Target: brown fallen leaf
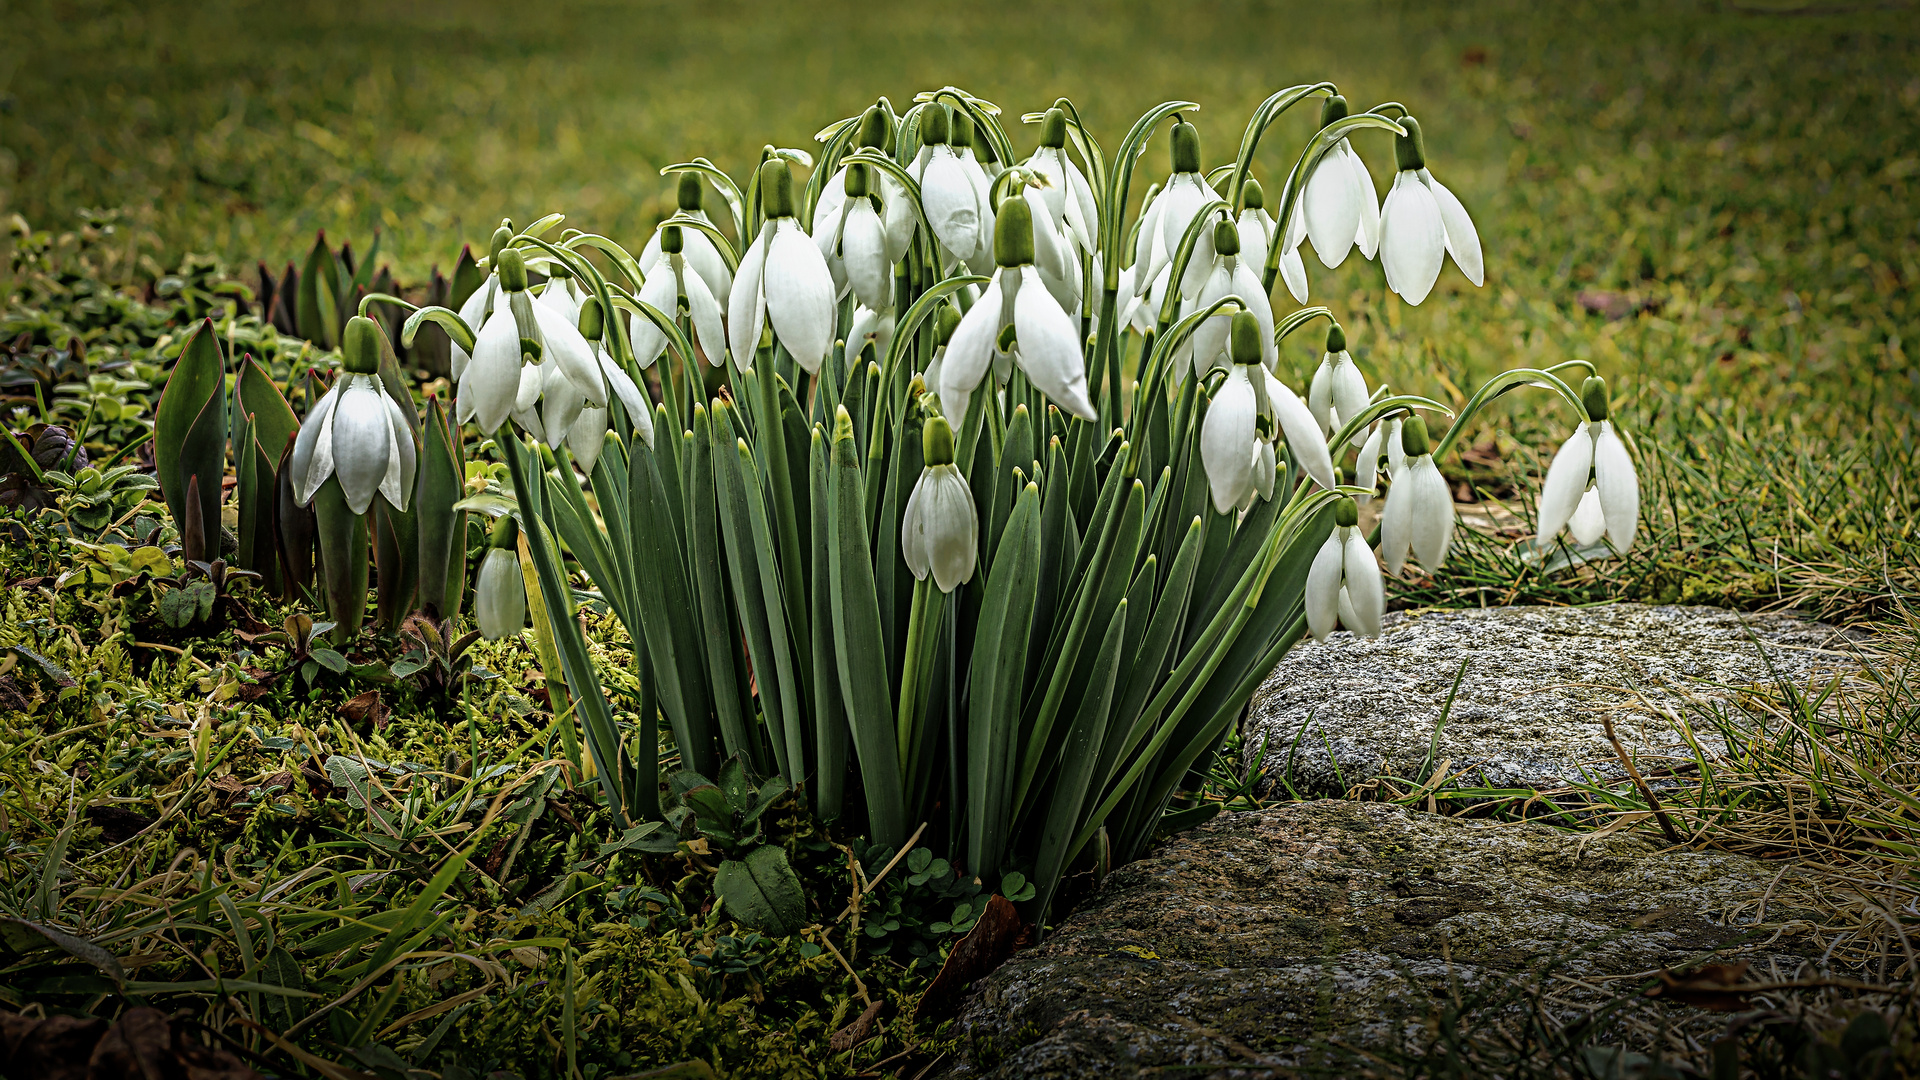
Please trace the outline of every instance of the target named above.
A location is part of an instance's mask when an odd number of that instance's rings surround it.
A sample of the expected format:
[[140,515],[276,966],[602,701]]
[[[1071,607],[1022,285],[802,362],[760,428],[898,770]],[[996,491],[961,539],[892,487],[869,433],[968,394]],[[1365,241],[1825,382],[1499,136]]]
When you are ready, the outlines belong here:
[[377,690],[368,690],[350,699],[341,705],[339,711],[343,718],[354,724],[370,723],[375,731],[383,730],[388,723],[389,713]]
[[111,1026],[103,1019],[60,1016],[37,1019],[0,1011],[0,1075],[48,1080],[148,1080],[163,1077],[179,1077],[194,1080],[262,1080],[261,1075],[225,1048],[205,1045],[178,1028],[160,1010],[143,1006],[126,1010]]
[[990,973],[1012,955],[1019,941],[1023,927],[1014,905],[998,894],[992,897],[971,931],[954,947],[933,982],[923,994],[916,1009],[916,1019],[923,1020],[949,1015],[956,1009],[968,985]]
[[836,1053],[850,1050],[869,1039],[873,1033],[874,1022],[882,1007],[883,1001],[871,1002],[857,1019],[833,1034],[830,1039],[830,1050]]
[[1659,983],[1644,992],[1648,998],[1659,998],[1720,1012],[1743,1011],[1749,1007],[1748,996],[1757,988],[1743,983],[1749,968],[1748,962],[1743,961],[1735,963],[1708,963],[1689,971],[1678,973],[1663,968],[1659,973]]

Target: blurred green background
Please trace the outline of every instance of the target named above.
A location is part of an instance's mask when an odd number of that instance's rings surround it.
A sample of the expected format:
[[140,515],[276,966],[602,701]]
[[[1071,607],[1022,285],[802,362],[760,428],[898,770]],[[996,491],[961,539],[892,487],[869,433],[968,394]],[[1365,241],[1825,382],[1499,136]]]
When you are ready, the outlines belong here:
[[[1915,589],[1916,460],[1913,284],[1920,275],[1920,23],[1910,5],[1764,4],[1275,3],[1107,4],[385,3],[271,4],[165,0],[144,5],[40,2],[0,5],[0,208],[39,229],[72,229],[82,207],[123,207],[124,272],[135,284],[197,250],[239,269],[303,254],[318,227],[362,250],[376,229],[401,281],[416,283],[507,214],[524,221],[550,210],[636,246],[672,198],[658,166],[702,154],[741,176],[765,143],[809,147],[815,130],[885,94],[898,105],[948,82],[999,102],[1023,151],[1035,136],[1012,121],[1067,94],[1110,152],[1135,116],[1161,99],[1193,99],[1209,165],[1229,157],[1252,106],[1273,89],[1323,78],[1337,82],[1357,107],[1397,98],[1426,124],[1431,168],[1474,213],[1487,254],[1487,286],[1474,290],[1450,267],[1425,305],[1409,309],[1385,293],[1378,266],[1353,257],[1334,273],[1306,254],[1316,302],[1331,304],[1373,380],[1456,401],[1498,368],[1587,357],[1613,380],[1626,423],[1641,435],[1651,528],[1658,541],[1619,594],[1760,604],[1810,598],[1840,614],[1872,614]],[[1494,413],[1462,475],[1525,503],[1528,476],[1571,424],[1544,395],[1514,395]],[[1316,119],[1301,109],[1276,128],[1255,167],[1272,189]],[[1431,600],[1488,588],[1466,558],[1460,580],[1431,582]],[[1384,194],[1392,151],[1383,137],[1358,142]],[[1286,354],[1300,386],[1319,354],[1304,341]],[[1155,138],[1143,174],[1165,174],[1165,139]]]

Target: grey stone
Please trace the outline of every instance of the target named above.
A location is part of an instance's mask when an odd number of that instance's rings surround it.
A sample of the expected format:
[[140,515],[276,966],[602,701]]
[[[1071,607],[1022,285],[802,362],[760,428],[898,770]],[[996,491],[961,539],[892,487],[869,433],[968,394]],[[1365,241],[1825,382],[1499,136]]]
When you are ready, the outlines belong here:
[[[1298,793],[1336,794],[1377,773],[1410,778],[1445,763],[1459,786],[1547,789],[1582,780],[1615,780],[1624,773],[1602,727],[1603,714],[1643,773],[1691,760],[1694,752],[1674,721],[1681,716],[1694,728],[1701,751],[1712,757],[1726,749],[1711,712],[1746,688],[1782,677],[1804,686],[1812,678],[1856,669],[1862,635],[1782,614],[1745,614],[1705,607],[1622,604],[1590,608],[1520,607],[1390,614],[1377,641],[1338,631],[1324,643],[1304,642],[1289,653],[1253,697],[1243,729],[1249,754],[1265,746],[1266,794],[1286,795],[1285,778]],[[1463,660],[1468,664],[1435,746],[1435,729]]]
[[1466,821],[1374,802],[1328,800],[1220,817],[1110,875],[1096,896],[1035,948],[1019,954],[979,984],[960,1018],[962,1057],[948,1077],[1256,1077],[1306,1065],[1327,1066],[1329,1047],[1408,1050],[1419,1043],[1439,1003],[1480,986],[1504,986],[1558,957],[1560,966],[1546,982],[1570,1010],[1636,984],[1619,978],[1682,965],[1720,948],[1751,961],[1758,976],[1792,978],[1806,960],[1797,939],[1753,932],[1762,915],[1769,925],[1806,915],[1799,872],[1743,856],[1705,851],[1665,851],[1637,833],[1572,833],[1540,825]]

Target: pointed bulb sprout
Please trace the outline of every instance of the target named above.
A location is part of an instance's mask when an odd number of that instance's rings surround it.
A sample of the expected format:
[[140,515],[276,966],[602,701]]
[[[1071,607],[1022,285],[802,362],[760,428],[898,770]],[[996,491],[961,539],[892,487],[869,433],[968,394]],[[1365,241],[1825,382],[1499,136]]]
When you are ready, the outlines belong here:
[[1481,251],[1476,229],[1460,201],[1428,172],[1423,130],[1415,118],[1408,116],[1398,121],[1408,134],[1394,137],[1398,171],[1380,214],[1380,260],[1390,288],[1410,304],[1418,305],[1430,292],[1438,276],[1444,255],[1450,254],[1468,280],[1478,287],[1484,279]]
[[514,550],[518,534],[517,522],[510,514],[499,519],[491,530],[488,550],[482,562],[475,584],[475,616],[482,636],[490,641],[518,634],[525,625],[527,613],[525,580],[519,560]]
[[1345,497],[1334,504],[1335,526],[1310,566],[1305,587],[1305,604],[1309,630],[1317,641],[1323,641],[1338,625],[1367,638],[1379,638],[1384,610],[1384,585],[1377,560],[1358,527],[1358,509],[1354,500]]
[[290,463],[297,505],[308,506],[326,479],[337,476],[349,508],[355,514],[367,513],[377,493],[397,510],[405,511],[414,485],[416,458],[409,418],[384,389],[377,374],[383,343],[382,333],[372,319],[357,316],[348,320],[342,340],[343,375],[314,406],[296,436]]
[[1454,525],[1454,511],[1451,493],[1432,456],[1425,419],[1413,414],[1404,421],[1400,434],[1405,464],[1395,471],[1382,516],[1382,555],[1389,573],[1398,575],[1410,551],[1430,574],[1441,568],[1449,549]]
[[951,428],[945,418],[938,415],[928,418],[921,432],[925,465],[902,516],[901,547],[904,560],[917,580],[924,580],[931,572],[941,592],[949,592],[970,580],[975,570],[978,546],[978,515],[970,487],[954,463],[954,443]]
[[1632,545],[1637,528],[1639,494],[1636,471],[1625,445],[1610,420],[1610,403],[1605,380],[1590,376],[1582,386],[1582,401],[1587,417],[1560,449],[1549,466],[1540,497],[1538,543],[1542,547],[1550,545],[1563,528],[1571,530],[1577,543],[1588,547],[1604,537],[1616,552],[1625,552]]
[[835,291],[831,272],[823,255],[796,219],[792,172],[784,160],[774,155],[762,163],[759,176],[764,224],[740,263],[728,301],[727,337],[736,365],[742,370],[751,370],[763,329],[770,328],[773,338],[810,374],[817,374],[833,341],[835,326]]

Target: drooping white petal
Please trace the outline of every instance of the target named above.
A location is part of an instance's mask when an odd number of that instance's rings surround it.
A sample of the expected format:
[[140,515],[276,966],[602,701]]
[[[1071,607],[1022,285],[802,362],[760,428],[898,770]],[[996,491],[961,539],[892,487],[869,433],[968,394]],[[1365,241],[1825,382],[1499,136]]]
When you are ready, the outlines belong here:
[[475,614],[482,636],[492,641],[519,633],[525,624],[527,607],[524,578],[517,558],[514,553],[502,548],[491,548],[483,560],[475,585]]
[[1201,453],[1214,506],[1217,512],[1224,514],[1239,506],[1253,490],[1252,467],[1257,407],[1248,366],[1236,364],[1212,399],[1201,430]]
[[963,261],[971,257],[978,246],[982,212],[977,192],[961,161],[950,148],[943,145],[933,147],[922,180],[922,206],[936,237],[944,248],[956,258]]
[[587,340],[579,331],[574,321],[564,316],[548,305],[536,304],[533,308],[536,323],[543,340],[544,359],[550,358],[557,364],[559,371],[581,391],[587,404],[600,408],[606,405],[606,386]]
[[465,383],[460,395],[460,405],[463,410],[470,408],[472,418],[487,433],[492,433],[506,420],[516,404],[516,395],[520,385],[521,345],[516,321],[505,302],[497,305],[478,335],[473,358],[465,375]]
[[889,264],[895,264],[906,258],[918,220],[906,190],[890,173],[878,173],[881,185]]
[[517,413],[533,409],[537,403],[545,385],[545,375],[548,370],[557,368],[557,362],[545,361],[537,365],[530,364],[520,367],[513,408]]
[[650,448],[653,444],[653,430],[651,402],[647,395],[621,366],[605,353],[600,353],[599,358],[603,372],[615,394],[620,400],[635,430]]
[[1568,523],[1568,531],[1573,537],[1576,543],[1583,546],[1593,544],[1606,533],[1606,522],[1597,487],[1589,487],[1581,499]]
[[1324,435],[1305,404],[1286,386],[1262,366],[1267,382],[1267,392],[1275,407],[1280,425],[1294,459],[1307,474],[1323,488],[1331,490],[1336,484],[1331,457]]
[[1092,253],[1098,245],[1098,213],[1097,204],[1089,181],[1063,149],[1061,155],[1068,175],[1069,191],[1065,219],[1078,238],[1083,250]]
[[1327,352],[1311,378],[1307,398],[1308,408],[1323,431],[1330,435],[1334,432],[1331,425],[1333,404],[1332,396],[1334,355]]
[[[1375,423],[1360,449],[1356,460],[1354,482],[1355,486],[1367,489],[1369,493],[1376,491],[1378,463],[1382,450],[1384,423]],[[1356,496],[1357,505],[1366,506],[1373,495]]]
[[1155,274],[1174,257],[1185,234],[1197,213],[1213,194],[1198,174],[1174,174],[1170,178],[1166,189],[1158,200],[1158,241],[1150,256],[1150,273]]
[[[678,293],[675,277],[664,258],[650,270],[637,298],[641,302],[653,307],[670,320],[676,316]],[[668,339],[664,332],[647,316],[636,313],[631,318],[629,331],[631,347],[641,368],[649,367],[664,353]]]
[[1428,170],[1422,169],[1418,174],[1435,199],[1444,231],[1445,249],[1459,267],[1466,278],[1476,286],[1481,286],[1485,280],[1481,245],[1474,225],[1465,208],[1449,189],[1433,178]]
[[869,341],[873,344],[875,362],[883,362],[888,354],[896,326],[896,319],[891,309],[881,312],[861,306],[855,308],[846,339],[848,357],[858,357]]
[[1422,455],[1410,465],[1405,474],[1405,485],[1412,488],[1411,546],[1423,566],[1430,574],[1443,565],[1454,531],[1454,509],[1450,490],[1430,455]]
[[1387,421],[1385,448],[1390,480],[1397,479],[1397,474],[1405,467],[1405,453],[1401,436],[1403,420],[1397,417]]
[[881,219],[866,198],[855,200],[848,212],[842,233],[841,251],[849,282],[859,303],[874,309],[886,308],[890,301],[892,278],[892,263],[887,259],[885,227]]
[[1361,218],[1360,195],[1355,189],[1353,174],[1337,144],[1319,163],[1307,180],[1300,201],[1308,235],[1321,262],[1329,269],[1337,267],[1346,257],[1357,237]]
[[1296,246],[1283,251],[1279,264],[1280,276],[1297,303],[1305,304],[1309,297],[1309,285],[1303,261]]
[[846,206],[845,179],[847,167],[843,165],[828,179],[819,192],[808,230],[824,257],[830,264],[835,257],[834,245]]
[[978,301],[965,313],[946,347],[939,388],[943,413],[956,427],[964,419],[971,393],[980,384],[992,359],[996,340],[1001,328],[1001,273],[996,273]]
[[1134,271],[1134,295],[1138,296],[1146,290],[1159,268],[1153,266],[1153,252],[1159,246],[1160,228],[1159,224],[1164,205],[1163,197],[1165,193],[1163,188],[1159,193],[1150,193],[1142,210],[1135,237],[1134,259],[1131,265]]
[[[1347,352],[1343,351],[1336,357],[1332,373],[1332,385],[1331,389],[1333,405],[1341,424],[1364,411],[1370,401],[1370,396],[1364,377]],[[1352,440],[1357,445],[1364,437],[1357,431]]]
[[1542,487],[1538,507],[1537,542],[1543,546],[1551,543],[1571,518],[1588,486],[1588,476],[1593,463],[1595,440],[1589,424],[1583,420],[1574,433],[1562,446],[1549,466]]
[[1041,281],[1062,309],[1068,311],[1078,310],[1079,288],[1078,262],[1074,259],[1070,240],[1059,232],[1052,215],[1046,212],[1044,190],[1037,187],[1027,187],[1023,193],[1031,212],[1036,267],[1040,272]]
[[816,375],[833,341],[835,316],[832,277],[821,254],[793,219],[780,219],[770,242],[763,283],[768,315],[777,337],[804,370]]
[[396,509],[404,512],[414,488],[418,461],[410,423],[405,411],[390,395],[382,394],[389,416],[394,454],[389,463],[389,471],[382,483],[381,492]]
[[1037,269],[1030,265],[1019,268],[1023,285],[1016,294],[1014,316],[1020,364],[1033,384],[1064,411],[1087,421],[1098,417],[1088,396],[1083,354],[1073,320],[1059,306],[1041,283]]
[[344,385],[329,422],[335,472],[350,509],[356,514],[364,514],[379,490],[389,468],[399,469],[397,449],[393,445],[391,420],[385,404],[386,398],[376,379],[367,375],[349,375],[342,378]]
[[902,514],[900,545],[903,560],[916,580],[925,580],[931,569],[927,540],[927,527],[924,504],[928,487],[927,474],[924,470],[910,494],[909,500]]
[[1277,343],[1274,339],[1275,327],[1271,305],[1266,291],[1253,267],[1243,258],[1237,260],[1232,276],[1231,290],[1243,300],[1248,311],[1254,315],[1261,332],[1262,363],[1270,370],[1276,366],[1278,359]]
[[1253,467],[1254,486],[1259,496],[1263,501],[1271,501],[1277,474],[1277,461],[1273,443],[1266,440],[1258,440]]
[[[731,285],[732,275],[713,240],[702,230],[689,226],[682,226],[683,254],[687,265],[700,276],[711,294],[717,297],[727,293]],[[697,216],[705,218],[704,211]]]
[[[1345,592],[1350,603],[1352,619],[1347,628],[1368,638],[1379,638],[1385,606],[1384,586],[1376,557],[1358,528],[1347,529],[1344,551]],[[1343,611],[1343,621],[1350,614]]]
[[[1228,343],[1233,316],[1228,309],[1203,320],[1194,330],[1182,352],[1189,359],[1194,373],[1203,375],[1214,367],[1224,367],[1229,364]],[[1184,318],[1193,311],[1205,308],[1233,292],[1232,273],[1216,259],[1212,273],[1193,299],[1182,303],[1179,317]],[[1182,365],[1176,363],[1176,375]]]
[[1389,287],[1411,305],[1417,305],[1427,297],[1437,279],[1445,250],[1446,239],[1438,205],[1433,195],[1412,171],[1404,170],[1397,175],[1382,211],[1380,260]]
[[925,469],[921,482],[928,489],[920,507],[925,536],[926,555],[937,586],[944,592],[950,592],[972,578],[977,558],[978,544],[976,507],[969,485],[955,465],[947,464]]
[[1381,540],[1380,555],[1389,574],[1398,575],[1411,549],[1414,495],[1412,485],[1405,482],[1406,470],[1401,469],[1390,472],[1391,485],[1388,490],[1381,518]]
[[571,323],[577,322],[582,297],[573,286],[573,279],[569,277],[561,278],[557,277],[550,279],[537,298],[537,302],[546,306]]
[[1257,268],[1263,273],[1273,232],[1273,226],[1270,216],[1262,209],[1247,208],[1242,210],[1236,223],[1241,246],[1241,258],[1243,262]]
[[1304,601],[1309,630],[1316,641],[1323,641],[1337,627],[1339,619],[1338,601],[1344,570],[1344,546],[1341,536],[1344,529],[1336,526],[1319,550],[1310,566],[1305,586]]
[[681,283],[685,292],[693,325],[695,341],[711,366],[718,367],[725,363],[726,342],[722,311],[719,302],[702,276],[696,273],[681,273]]
[[1602,421],[1594,450],[1594,470],[1596,486],[1608,536],[1616,551],[1624,552],[1632,546],[1637,528],[1639,500],[1637,477],[1630,455],[1610,421]]
[[[461,319],[476,336],[483,325],[488,311],[488,305],[497,290],[497,277],[490,275],[463,303],[459,312]],[[457,385],[464,374],[466,366],[471,360],[471,355],[456,342],[451,345],[451,377]]]
[[1342,146],[1346,151],[1344,158],[1354,174],[1354,187],[1359,196],[1361,215],[1355,241],[1364,258],[1373,259],[1377,253],[1380,234],[1380,210],[1379,199],[1369,171],[1360,156],[1352,150],[1349,142],[1343,139]]
[[567,445],[573,456],[584,471],[591,474],[599,457],[609,425],[609,411],[605,409],[584,408],[567,431]]
[[540,416],[543,440],[551,447],[563,441],[586,405],[584,394],[556,367],[544,376]]
[[774,229],[774,222],[768,221],[748,248],[738,267],[727,305],[727,331],[729,348],[740,370],[751,369],[762,332],[766,309],[765,297],[762,289],[762,276],[767,257],[768,244]]
[[296,501],[299,506],[307,506],[319,488],[334,470],[330,438],[321,438],[339,398],[340,383],[336,383],[315,404],[296,435],[290,466]]

